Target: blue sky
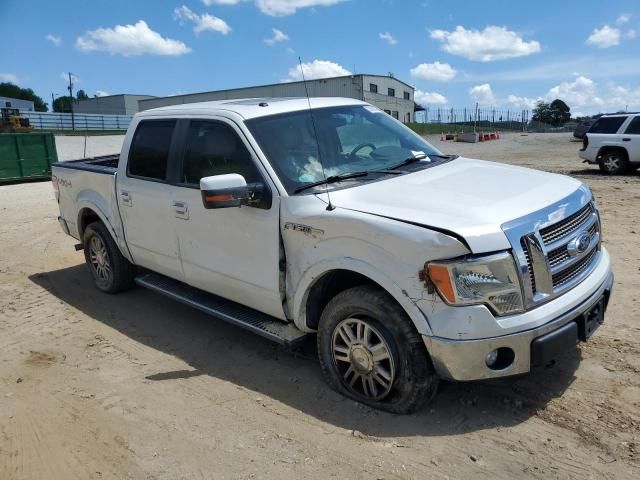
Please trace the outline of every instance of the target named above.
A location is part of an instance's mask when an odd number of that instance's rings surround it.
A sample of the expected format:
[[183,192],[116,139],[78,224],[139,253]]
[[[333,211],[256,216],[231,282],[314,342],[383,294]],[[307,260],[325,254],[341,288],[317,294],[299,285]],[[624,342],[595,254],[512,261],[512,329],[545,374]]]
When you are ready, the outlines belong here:
[[466,107],[476,103],[504,108],[527,108],[537,99],[563,98],[577,114],[640,108],[640,4],[637,0],[521,1],[351,0],[58,0],[0,0],[0,30],[3,39],[0,60],[0,79],[32,88],[48,102],[52,93],[64,95],[66,85],[61,73],[71,71],[77,76],[76,86],[91,95],[125,93],[166,95],[271,83],[298,77],[297,58],[300,54],[308,77],[350,73],[391,73],[416,87],[416,99],[431,106]]

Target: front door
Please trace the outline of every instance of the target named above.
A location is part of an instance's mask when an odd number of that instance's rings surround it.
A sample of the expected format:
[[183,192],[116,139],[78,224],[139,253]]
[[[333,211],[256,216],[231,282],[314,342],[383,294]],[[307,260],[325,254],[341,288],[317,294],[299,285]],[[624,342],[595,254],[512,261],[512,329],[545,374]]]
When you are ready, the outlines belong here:
[[[222,120],[191,120],[186,131],[184,144],[181,149],[182,161],[179,165],[177,184],[173,187],[174,221],[186,283],[277,317],[284,318],[279,286],[279,196],[270,194],[275,190],[267,181],[257,161],[252,155],[241,133],[233,123]],[[263,183],[271,199],[270,205],[260,208],[247,206],[206,210],[203,205],[198,183],[202,177],[233,173],[242,175],[248,183]]]
[[118,202],[124,226],[126,242],[133,259],[136,264],[179,280],[183,278],[178,252],[178,244],[173,225],[173,206],[171,202],[172,187],[167,180],[169,162],[176,124],[176,120],[142,120],[137,127],[129,151],[126,167],[120,170],[116,181]]

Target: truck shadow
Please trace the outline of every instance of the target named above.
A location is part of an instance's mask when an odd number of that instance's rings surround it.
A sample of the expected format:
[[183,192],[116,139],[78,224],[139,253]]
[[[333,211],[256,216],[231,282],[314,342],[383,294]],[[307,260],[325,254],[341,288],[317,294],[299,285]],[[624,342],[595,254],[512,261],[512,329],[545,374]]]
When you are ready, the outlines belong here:
[[569,352],[560,364],[551,369],[544,369],[519,378],[471,383],[443,383],[434,401],[413,415],[392,415],[377,411],[347,399],[329,389],[324,383],[315,354],[315,346],[312,340],[298,352],[290,352],[262,338],[140,287],[113,297],[97,291],[85,266],[78,265],[59,270],[31,275],[30,280],[74,308],[136,341],[159,351],[178,357],[189,365],[190,369],[171,371],[154,371],[153,365],[147,365],[148,374],[139,380],[168,381],[206,375],[231,382],[256,392],[256,397],[269,398],[336,426],[377,437],[408,436],[442,436],[518,424],[537,414],[550,400],[563,394],[574,379],[574,373],[581,359],[580,349]]

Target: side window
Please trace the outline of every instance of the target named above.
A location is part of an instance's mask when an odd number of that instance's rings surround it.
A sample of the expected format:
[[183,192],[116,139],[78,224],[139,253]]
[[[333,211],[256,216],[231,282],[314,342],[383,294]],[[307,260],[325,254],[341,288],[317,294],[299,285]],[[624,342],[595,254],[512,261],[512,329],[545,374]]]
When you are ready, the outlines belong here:
[[628,134],[640,134],[640,116],[635,116],[632,120],[626,129],[625,133]]
[[163,181],[166,179],[167,166],[172,138],[176,123],[176,120],[149,120],[140,122],[135,132],[129,153],[128,162],[128,175]]
[[224,123],[212,121],[194,121],[190,122],[186,140],[181,180],[184,184],[193,185],[199,185],[200,179],[209,176],[236,173],[242,175],[248,183],[255,183],[260,181],[260,176],[249,152],[234,130]]
[[371,83],[370,83],[369,87],[369,91],[373,93],[378,93],[378,88],[377,84]]
[[393,88],[388,88],[388,96],[395,97],[395,89]]
[[404,94],[404,99],[406,100],[410,100],[410,93],[405,91]]
[[602,117],[595,122],[589,130],[589,134],[590,133],[615,134],[627,118],[626,116],[618,116],[614,117]]

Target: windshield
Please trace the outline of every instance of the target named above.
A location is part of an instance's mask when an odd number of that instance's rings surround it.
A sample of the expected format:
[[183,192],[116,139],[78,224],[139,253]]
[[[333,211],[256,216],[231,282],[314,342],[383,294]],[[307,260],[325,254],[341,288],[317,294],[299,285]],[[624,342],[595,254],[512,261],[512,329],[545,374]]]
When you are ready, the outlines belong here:
[[[257,118],[246,122],[249,128],[280,178],[281,182],[290,194],[304,186],[330,177],[365,171],[378,172],[395,166],[408,159],[426,157],[420,164],[428,165],[440,159],[429,159],[428,155],[440,155],[440,152],[420,137],[379,109],[364,105],[325,108],[313,110],[313,119],[309,110]],[[368,176],[349,178],[350,183],[374,179]],[[318,139],[314,132],[314,123]],[[318,153],[323,163],[318,160]]]

